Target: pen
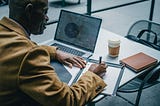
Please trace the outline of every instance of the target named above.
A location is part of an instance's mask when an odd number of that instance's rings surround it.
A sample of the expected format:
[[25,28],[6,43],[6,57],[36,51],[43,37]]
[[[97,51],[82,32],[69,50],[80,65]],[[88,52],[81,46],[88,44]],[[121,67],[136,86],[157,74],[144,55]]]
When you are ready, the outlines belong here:
[[100,56],[99,59],[99,64],[101,64],[102,60],[102,56]]

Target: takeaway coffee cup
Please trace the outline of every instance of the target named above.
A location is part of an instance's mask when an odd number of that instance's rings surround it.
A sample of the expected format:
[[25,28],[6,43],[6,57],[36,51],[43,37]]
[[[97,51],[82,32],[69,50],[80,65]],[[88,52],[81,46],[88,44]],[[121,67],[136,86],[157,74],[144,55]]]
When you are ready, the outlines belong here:
[[109,56],[113,57],[117,57],[119,55],[120,43],[120,39],[114,38],[110,39],[108,41],[108,48]]

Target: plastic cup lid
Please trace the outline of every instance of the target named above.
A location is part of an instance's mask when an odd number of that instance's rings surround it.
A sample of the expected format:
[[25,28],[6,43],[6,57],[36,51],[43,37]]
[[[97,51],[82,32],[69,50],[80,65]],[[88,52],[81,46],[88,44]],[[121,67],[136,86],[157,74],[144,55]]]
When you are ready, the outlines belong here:
[[114,38],[108,40],[108,45],[111,47],[116,47],[120,45],[120,39]]

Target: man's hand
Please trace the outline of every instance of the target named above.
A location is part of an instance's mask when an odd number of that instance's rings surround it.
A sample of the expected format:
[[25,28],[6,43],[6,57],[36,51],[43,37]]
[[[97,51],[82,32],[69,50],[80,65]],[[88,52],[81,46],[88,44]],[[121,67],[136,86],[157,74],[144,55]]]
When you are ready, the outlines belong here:
[[79,57],[80,56],[75,56],[71,54],[69,54],[59,50],[57,50],[56,53],[56,58],[57,60],[65,65],[69,66],[71,69],[73,65],[74,66],[81,68],[84,68],[86,65],[86,63],[83,58]]
[[90,71],[96,74],[102,78],[105,74],[106,72],[107,65],[104,63],[100,63],[102,64],[92,64],[89,69],[88,71]]

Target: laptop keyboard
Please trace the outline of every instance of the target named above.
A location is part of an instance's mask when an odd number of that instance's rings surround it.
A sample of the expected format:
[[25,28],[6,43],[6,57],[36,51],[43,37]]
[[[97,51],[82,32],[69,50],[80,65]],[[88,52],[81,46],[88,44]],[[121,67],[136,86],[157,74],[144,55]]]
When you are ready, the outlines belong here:
[[51,45],[53,46],[57,46],[59,50],[69,53],[73,54],[74,55],[81,56],[86,53],[70,48],[66,46],[55,43],[53,44]]

